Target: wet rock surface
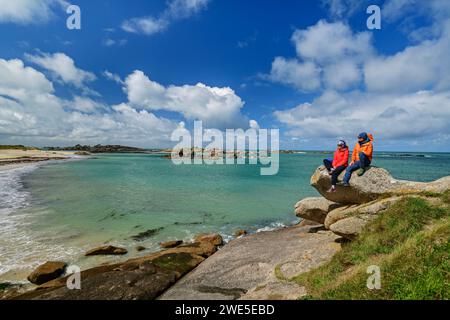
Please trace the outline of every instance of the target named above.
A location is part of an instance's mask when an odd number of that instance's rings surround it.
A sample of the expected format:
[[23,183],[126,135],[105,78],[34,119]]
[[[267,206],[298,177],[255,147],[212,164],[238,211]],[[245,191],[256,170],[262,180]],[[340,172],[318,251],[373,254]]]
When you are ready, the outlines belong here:
[[49,261],[35,269],[27,278],[31,283],[39,285],[55,279],[61,276],[64,272],[67,265],[65,262],[57,262]]
[[107,246],[103,246],[95,248],[90,250],[85,253],[85,256],[108,255],[124,255],[128,253],[127,249],[117,247],[109,245]]

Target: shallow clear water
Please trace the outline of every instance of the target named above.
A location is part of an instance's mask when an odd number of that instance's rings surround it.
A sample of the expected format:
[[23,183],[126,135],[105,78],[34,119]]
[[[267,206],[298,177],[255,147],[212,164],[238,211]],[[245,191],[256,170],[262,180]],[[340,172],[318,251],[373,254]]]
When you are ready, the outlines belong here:
[[[169,160],[152,155],[102,155],[80,161],[71,161],[18,169],[0,173],[2,201],[0,205],[0,280],[17,280],[38,264],[50,260],[64,260],[85,267],[119,258],[84,258],[83,254],[86,250],[101,244],[108,243],[127,247],[133,256],[135,245],[141,245],[156,251],[159,242],[174,239],[190,239],[196,234],[202,232],[219,232],[229,238],[238,228],[255,232],[259,229],[292,224],[298,221],[293,213],[293,205],[303,197],[318,195],[308,184],[313,171],[328,154],[309,153],[280,156],[280,170],[277,176],[260,176],[259,166],[249,165],[190,165],[176,166]],[[420,181],[431,181],[450,174],[450,154],[397,154],[377,154],[374,165],[387,168],[396,178]],[[131,237],[148,230],[156,230],[153,235],[139,242]]]

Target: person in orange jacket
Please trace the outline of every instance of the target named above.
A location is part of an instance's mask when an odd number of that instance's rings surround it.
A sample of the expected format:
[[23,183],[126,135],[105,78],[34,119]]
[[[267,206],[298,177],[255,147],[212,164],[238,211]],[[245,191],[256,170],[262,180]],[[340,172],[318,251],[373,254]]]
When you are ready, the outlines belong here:
[[327,192],[336,192],[336,186],[339,175],[348,167],[349,153],[349,149],[345,141],[339,140],[337,150],[335,151],[333,159],[326,159],[323,161],[326,168],[331,176],[331,187]]
[[353,151],[352,156],[352,161],[350,165],[347,169],[344,177],[343,184],[344,186],[348,186],[353,172],[359,169],[358,175],[361,176],[365,173],[370,166],[373,159],[373,136],[364,132],[358,135],[358,141]]

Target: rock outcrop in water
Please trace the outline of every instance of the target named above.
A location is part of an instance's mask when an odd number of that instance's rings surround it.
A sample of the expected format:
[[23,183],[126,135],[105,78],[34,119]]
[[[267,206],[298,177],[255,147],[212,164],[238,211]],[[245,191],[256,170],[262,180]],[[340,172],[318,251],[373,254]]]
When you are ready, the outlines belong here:
[[65,284],[66,278],[46,284],[39,289],[25,294],[16,298],[17,299],[50,300],[149,300],[155,298],[181,277],[205,259],[203,257],[187,253],[168,253],[157,256],[137,259],[118,264],[103,266],[87,270],[81,273],[82,285],[81,290],[69,290]]
[[69,290],[66,285],[68,277],[60,278],[44,283],[35,290],[13,298],[20,300],[24,299],[47,300],[145,300],[154,299],[199,264],[217,251],[217,243],[222,243],[221,235],[213,234],[211,235],[201,235],[197,237],[198,241],[158,252],[142,257],[128,260],[124,262],[96,267],[81,272],[82,290]]
[[325,228],[342,237],[352,240],[358,236],[366,224],[374,219],[379,214],[406,196],[414,196],[425,197],[429,195],[442,193],[450,189],[450,176],[429,183],[395,180],[387,170],[381,168],[371,167],[363,176],[353,175],[349,187],[338,186],[336,192],[332,193],[327,192],[331,184],[331,177],[322,165],[316,170],[311,178],[311,185],[325,198],[307,198],[296,204],[295,211],[298,216],[324,224]]
[[109,245],[107,246],[103,246],[95,248],[90,250],[85,253],[85,256],[108,255],[124,255],[128,253],[128,251],[124,248],[117,247]]
[[125,146],[119,145],[97,145],[93,146],[85,145],[78,145],[80,144],[74,146],[61,148],[59,147],[48,147],[47,150],[52,151],[74,151],[92,153],[143,153],[147,152],[147,150],[139,148]]
[[179,246],[184,243],[183,242],[182,240],[176,240],[172,241],[162,242],[160,244],[160,247],[165,249],[174,248]]
[[64,272],[67,264],[63,262],[55,262],[49,261],[35,269],[27,278],[31,283],[35,284],[40,285],[55,279],[61,276]]
[[208,243],[214,246],[221,246],[223,243],[223,239],[221,235],[217,234],[199,234],[201,235],[197,235],[194,240],[197,242],[202,243]]
[[238,229],[240,230],[236,230],[234,233],[234,236],[237,238],[247,235],[248,233],[247,231],[243,229]]
[[131,237],[134,241],[141,242],[156,235],[165,228],[161,227],[160,228],[152,229],[147,230]]

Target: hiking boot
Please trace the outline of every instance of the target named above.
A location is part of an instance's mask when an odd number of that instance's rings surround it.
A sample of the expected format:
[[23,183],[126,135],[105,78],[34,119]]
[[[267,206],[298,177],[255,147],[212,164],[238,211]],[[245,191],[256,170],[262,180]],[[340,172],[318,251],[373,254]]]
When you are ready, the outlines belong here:
[[327,192],[328,193],[335,193],[336,191],[336,187],[332,186]]
[[361,177],[362,176],[365,174],[366,170],[365,168],[362,168],[358,170],[357,175]]

